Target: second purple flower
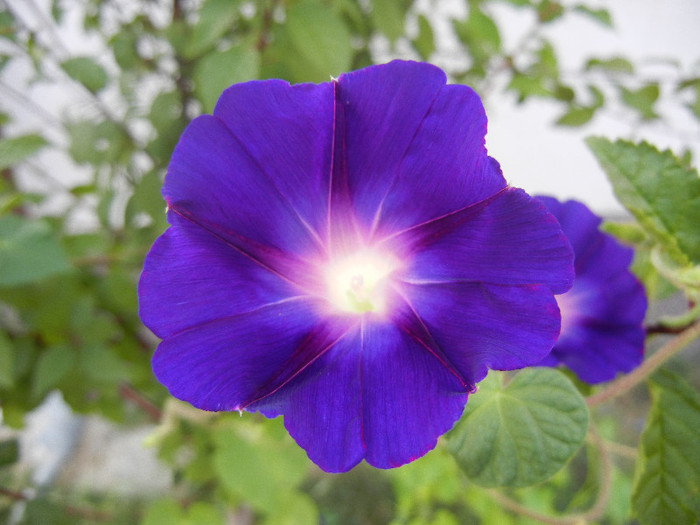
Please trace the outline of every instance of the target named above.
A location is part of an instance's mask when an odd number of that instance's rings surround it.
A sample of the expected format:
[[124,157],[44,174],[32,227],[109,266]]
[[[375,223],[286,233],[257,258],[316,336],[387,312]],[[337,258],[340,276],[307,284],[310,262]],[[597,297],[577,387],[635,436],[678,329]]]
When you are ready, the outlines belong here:
[[344,74],[329,83],[294,85],[276,79],[234,85],[223,93],[212,116],[199,116],[187,127],[172,157],[163,189],[170,228],[156,241],[146,259],[139,287],[140,315],[147,326],[162,340],[153,358],[154,373],[173,395],[205,410],[255,410],[269,417],[283,415],[286,428],[313,461],[326,471],[347,471],[363,459],[380,469],[398,466],[424,455],[460,416],[470,393],[490,369],[509,370],[536,364],[553,348],[561,323],[554,295],[568,291],[573,279],[572,251],[559,226],[544,206],[521,191],[507,186],[497,163],[487,155],[484,145],[486,118],[479,97],[466,86],[446,85],[445,73],[427,64],[397,61]]
[[614,238],[598,229],[602,220],[581,203],[573,200],[561,202],[551,197],[537,197],[559,221],[575,252],[575,281],[570,291],[557,297],[562,317],[561,334],[554,348],[541,364],[552,366],[563,364],[572,370],[583,382],[596,383],[611,380],[620,372],[629,372],[642,362],[645,337],[643,325],[647,304],[644,287],[629,269],[634,253],[633,249],[622,245]]

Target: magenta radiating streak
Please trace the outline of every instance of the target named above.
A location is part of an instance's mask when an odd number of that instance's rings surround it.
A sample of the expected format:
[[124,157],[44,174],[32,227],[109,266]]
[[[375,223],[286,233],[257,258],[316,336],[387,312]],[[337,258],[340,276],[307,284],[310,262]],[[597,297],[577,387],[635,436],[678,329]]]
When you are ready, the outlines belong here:
[[360,382],[359,389],[361,410],[360,411],[363,415],[360,425],[360,438],[363,448],[367,448],[366,438],[365,437],[366,405],[364,399],[363,370],[364,366],[364,353],[366,352],[365,341],[365,316],[363,316],[360,321],[360,347],[363,355],[361,359],[358,360],[358,377]]
[[[408,298],[402,291],[399,285],[395,284],[393,288],[405,303],[409,310],[412,318],[398,323],[402,330],[413,338],[443,366],[448,371],[457,378],[466,392],[472,391],[476,385],[466,380],[454,365],[450,361],[448,357],[445,353],[439,346],[431,334],[430,331],[413,306]],[[418,330],[412,329],[411,324],[417,325]]]
[[414,142],[434,104],[438,97],[440,91],[437,91],[430,105],[425,112],[419,124],[416,128],[414,133],[401,158],[392,174],[391,181],[387,187],[378,205],[375,213],[373,217],[370,229],[369,238],[373,241],[378,227],[380,223],[385,202],[390,193],[395,187],[398,181],[398,177],[407,153]]
[[345,112],[343,101],[340,100],[339,85],[337,80],[333,80],[334,107],[333,120],[333,137],[331,166],[329,175],[327,233],[327,244],[326,251],[330,261],[350,254],[362,247],[363,241],[353,208],[347,174],[347,154]]
[[269,174],[267,169],[252,155],[246,146],[245,141],[238,137],[236,133],[229,129],[229,131],[236,143],[247,155],[265,177],[276,194],[289,208],[293,213],[296,219],[304,227],[320,249],[323,250],[324,246],[319,234],[311,227],[299,211],[294,205],[280,189],[277,184],[274,177]]
[[[242,403],[237,409],[244,410],[251,405],[262,401],[266,398],[273,395],[301,374],[316,361],[322,357],[355,328],[355,323],[349,323],[345,329],[337,330],[337,325],[331,325],[330,329],[335,328],[339,333],[328,334],[322,328],[311,333],[300,343],[290,358],[284,364],[276,375],[272,377],[255,393],[251,399]],[[328,329],[328,326],[322,327]]]
[[290,260],[289,254],[281,253],[271,247],[261,245],[234,232],[224,231],[217,225],[212,225],[194,217],[185,210],[180,209],[177,205],[168,205],[168,210],[185,220],[190,222],[205,230],[218,239],[257,264],[292,284],[299,286],[303,289],[310,289],[314,287],[308,280],[314,277],[304,270],[305,263]]
[[379,247],[386,244],[396,247],[402,253],[408,254],[413,249],[419,249],[422,245],[429,244],[432,239],[438,238],[443,234],[461,225],[480,213],[489,204],[509,189],[504,187],[493,195],[480,201],[446,214],[398,231],[384,237],[376,243]]

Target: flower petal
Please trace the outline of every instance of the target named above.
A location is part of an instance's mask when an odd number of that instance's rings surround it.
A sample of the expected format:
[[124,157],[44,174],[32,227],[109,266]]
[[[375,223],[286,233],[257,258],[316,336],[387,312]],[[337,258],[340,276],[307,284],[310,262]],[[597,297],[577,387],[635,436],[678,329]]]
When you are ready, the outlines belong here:
[[157,379],[176,397],[204,410],[241,410],[249,404],[269,394],[289,379],[285,374],[294,375],[312,361],[324,346],[323,336],[314,335],[312,345],[308,344],[310,334],[314,334],[319,320],[317,315],[318,305],[307,299],[296,298],[262,306],[256,310],[213,321],[173,335],[161,342],[153,356],[152,366]]
[[366,457],[367,462],[379,468],[396,467],[422,456],[434,447],[439,436],[448,431],[462,414],[468,395],[463,385],[448,369],[409,334],[390,323],[368,323],[364,332],[362,341],[364,354],[363,369],[364,373],[363,390],[365,411],[364,416],[364,435],[367,446]]
[[287,281],[209,232],[176,215],[171,221],[176,223],[157,239],[146,257],[138,288],[139,302],[139,314],[144,323],[160,338],[165,338],[177,332],[214,320],[229,317],[256,309],[265,304],[278,301],[299,294],[299,290]]
[[[293,254],[312,254],[318,251],[320,242],[315,233],[301,218],[288,199],[278,189],[270,177],[220,119],[205,114],[193,120],[185,130],[173,154],[164,183],[163,194],[171,210],[208,229],[215,229],[229,242],[236,245],[253,244],[268,246]],[[304,171],[313,167],[301,164],[297,169]]]
[[540,364],[550,366],[563,364],[572,370],[583,381],[590,383],[597,383],[613,379],[620,372],[629,372],[639,365],[643,359],[644,331],[641,326],[633,327],[609,323],[599,320],[590,320],[585,323],[573,323],[567,329],[566,334],[559,339],[550,355],[551,360]]
[[443,87],[415,134],[410,146],[397,169],[393,183],[382,203],[381,216],[378,226],[378,236],[422,223],[466,207],[491,196],[506,186],[498,163],[488,156],[484,144],[487,121],[481,101],[470,87],[458,85],[448,85]]
[[452,283],[443,284],[401,285],[401,293],[420,321],[420,326],[408,316],[400,321],[414,336],[429,345],[434,344],[463,379],[469,384],[474,385],[485,377],[487,369],[512,370],[536,364],[551,350],[559,333],[560,319],[558,307],[550,290],[545,286],[504,286],[475,283]]
[[613,379],[618,372],[628,372],[642,362],[645,333],[642,325],[647,304],[644,288],[628,269],[634,250],[619,244],[613,237],[598,230],[601,220],[582,203],[575,201],[560,202],[550,197],[537,197],[557,218],[574,249],[576,278],[570,291],[557,297],[562,312],[562,328],[560,337],[551,353],[541,364],[549,366],[566,365],[583,381],[595,383]]
[[571,290],[559,298],[559,300],[570,298],[572,305],[569,312],[573,318],[596,319],[622,325],[640,326],[646,311],[647,301],[641,284],[633,274],[626,270],[606,280],[597,280],[585,275],[576,280]]
[[555,293],[561,293],[569,289],[573,280],[572,251],[555,218],[549,214],[543,206],[520,189],[506,188],[490,198],[457,212],[401,232],[385,241],[394,253],[412,261],[401,278],[409,282],[458,282],[462,281],[512,285],[546,284]]
[[349,186],[359,219],[369,228],[384,196],[392,183],[394,176],[435,98],[446,83],[446,76],[440,69],[428,64],[413,62],[396,61],[340,75],[337,83],[338,87],[337,100],[343,106],[345,114],[345,148]]
[[578,278],[570,291],[558,298],[562,308],[563,321],[561,334],[546,364],[552,366],[561,363],[573,370],[581,380],[591,383],[595,383],[613,379],[618,372],[628,372],[640,364],[643,358],[645,333],[642,323],[646,309],[646,299],[642,286],[631,273],[625,270],[606,280],[591,279],[588,274]]
[[301,447],[305,449],[311,460],[328,472],[344,472],[364,459],[377,468],[391,468],[407,463],[423,455],[434,447],[439,436],[449,430],[462,413],[467,395],[462,383],[409,334],[393,324],[368,318],[361,326],[346,335],[307,369],[284,391],[280,391],[270,398],[277,397],[282,407],[271,414],[265,402],[248,408],[258,409],[267,415],[284,414],[287,429]]
[[291,85],[281,80],[247,82],[230,86],[221,96],[214,110],[214,116],[220,118],[240,144],[245,144],[246,151],[262,169],[275,188],[291,206],[302,220],[320,236],[324,233],[326,209],[328,198],[328,175],[331,168],[331,150],[334,103],[333,87],[331,83]]
[[363,411],[361,384],[361,356],[356,346],[356,337],[349,333],[302,372],[296,380],[267,398],[249,406],[247,410],[258,410],[268,417],[284,414],[284,424],[290,434],[305,451],[312,461],[327,472],[343,472],[349,470],[364,458],[365,445],[362,437]]
[[570,242],[575,253],[575,268],[577,279],[583,276],[588,276],[593,279],[604,280],[627,270],[633,258],[633,249],[623,246],[612,237],[598,230],[602,220],[588,209],[584,204],[573,200],[562,202],[550,197],[541,197],[537,197],[557,219]]

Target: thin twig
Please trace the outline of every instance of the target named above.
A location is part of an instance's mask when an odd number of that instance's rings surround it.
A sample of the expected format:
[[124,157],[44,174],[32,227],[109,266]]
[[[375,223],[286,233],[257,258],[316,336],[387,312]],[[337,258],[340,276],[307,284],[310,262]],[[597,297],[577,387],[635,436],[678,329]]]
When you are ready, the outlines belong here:
[[[192,64],[186,58],[173,49],[175,61],[177,65],[177,69],[173,79],[177,90],[181,98],[182,109],[181,116],[189,119],[189,109],[194,103],[191,81]],[[184,20],[184,12],[181,0],[173,0],[172,7],[172,22],[175,23]]]
[[546,515],[532,510],[509,498],[496,490],[489,490],[488,493],[491,498],[503,507],[517,514],[551,525],[574,525],[577,523],[576,519],[568,516],[566,517],[558,517]]
[[138,406],[153,422],[159,422],[162,417],[162,412],[160,408],[142,395],[142,394],[127,383],[121,383],[119,386],[119,392],[122,398],[132,402]]
[[261,53],[269,44],[269,32],[273,22],[274,9],[276,9],[278,1],[276,0],[272,0],[269,6],[263,11],[261,19],[261,28],[259,37],[256,44],[256,49]]
[[655,371],[659,367],[670,358],[691,342],[700,336],[700,321],[696,323],[682,332],[672,339],[656,352],[648,358],[636,369],[632,372],[611,383],[602,390],[588,397],[585,401],[589,407],[593,407],[626,393],[643,381]]
[[[112,515],[103,511],[74,506],[67,504],[60,507],[69,515],[91,520],[92,521],[108,522],[112,520]],[[23,501],[28,501],[33,498],[33,496],[20,492],[0,487],[0,495],[3,495],[16,502]]]
[[12,500],[17,501],[26,501],[30,497],[21,492],[16,491],[2,487],[0,487],[0,494],[7,497]]
[[27,6],[34,14],[41,26],[40,30],[35,33],[40,34],[47,34],[52,41],[52,47],[55,47],[58,52],[64,57],[70,56],[70,52],[61,39],[52,20],[46,17],[45,13],[35,4],[34,0],[25,0]]
[[605,441],[604,443],[607,450],[612,454],[629,459],[635,460],[638,456],[638,452],[637,448],[619,443],[610,441]]
[[700,303],[695,304],[691,301],[689,304],[689,309],[681,315],[669,317],[662,317],[656,324],[648,326],[646,330],[647,335],[652,334],[677,334],[692,326],[700,317]]
[[1,89],[21,103],[22,107],[30,110],[43,120],[47,124],[55,128],[63,133],[65,131],[63,123],[56,117],[50,113],[44,108],[38,104],[24,93],[15,89],[1,80],[0,81],[0,89]]

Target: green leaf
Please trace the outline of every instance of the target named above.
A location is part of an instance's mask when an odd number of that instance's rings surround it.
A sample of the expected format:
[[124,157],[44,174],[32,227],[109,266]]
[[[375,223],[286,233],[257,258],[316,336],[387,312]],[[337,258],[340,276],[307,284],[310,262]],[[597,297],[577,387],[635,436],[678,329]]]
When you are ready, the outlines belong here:
[[120,161],[128,154],[129,139],[121,128],[116,124],[110,121],[104,121],[97,123],[85,120],[68,124],[66,126],[71,142],[68,151],[76,163],[89,163],[95,166],[99,166]]
[[629,107],[637,111],[644,120],[652,120],[658,118],[658,114],[655,112],[653,107],[659,96],[660,92],[658,84],[654,83],[650,83],[637,90],[631,90],[622,86],[619,87],[622,101]]
[[47,144],[46,140],[38,134],[29,134],[27,135],[5,139],[0,141],[0,170],[5,169],[30,156]]
[[295,67],[294,61],[302,60],[298,67],[304,71],[296,75],[308,81],[328,81],[331,76],[337,76],[350,68],[353,55],[349,32],[345,24],[331,8],[314,2],[303,2],[294,5],[287,10],[287,22],[285,28],[292,49],[288,50],[294,55],[289,56],[290,67]]
[[183,513],[179,504],[171,499],[158,499],[149,504],[139,525],[177,525],[182,517]]
[[61,0],[51,0],[51,14],[53,19],[60,25],[65,14],[65,8],[60,4],[62,4]]
[[250,47],[240,45],[221,52],[215,52],[208,54],[198,61],[194,71],[193,77],[195,84],[195,94],[202,103],[205,112],[211,113],[219,97],[224,89],[235,83],[251,80],[258,77],[260,65],[259,53]]
[[116,353],[108,347],[97,345],[85,345],[80,350],[79,361],[78,365],[83,371],[86,377],[98,382],[115,383],[129,378],[129,371],[126,363],[120,359]]
[[650,385],[652,404],[642,436],[638,460],[636,466],[632,500],[633,510],[642,524],[652,525],[666,523],[677,525],[693,525],[698,523],[698,514],[692,507],[694,498],[700,496],[700,400],[700,396],[680,377],[666,370],[662,370],[651,378]]
[[83,56],[81,57],[73,57],[61,63],[62,69],[74,80],[80,83],[92,92],[96,92],[102,89],[106,86],[108,79],[107,74],[103,67],[90,57]]
[[612,57],[607,59],[601,59],[595,58],[588,60],[585,66],[586,70],[600,69],[606,71],[630,74],[634,73],[634,67],[631,62],[623,57]]
[[161,229],[165,229],[166,225],[165,220],[165,203],[161,195],[162,179],[159,173],[152,171],[143,176],[134,189],[134,192],[127,204],[125,212],[125,220],[126,224],[131,224],[139,213],[144,213]]
[[558,118],[555,124],[574,127],[583,125],[590,121],[595,112],[595,109],[590,107],[573,107]]
[[46,222],[38,220],[30,220],[14,215],[0,216],[0,286],[15,286],[30,283],[69,269],[69,263],[61,246]]
[[418,27],[419,29],[417,37],[413,41],[413,46],[419,54],[424,60],[428,60],[436,48],[434,40],[434,34],[429,21],[424,15],[418,15]]
[[221,515],[211,503],[199,501],[193,503],[188,507],[185,519],[179,522],[178,525],[224,525],[224,521]]
[[510,383],[503,385],[504,374],[492,372],[479,386],[479,391],[470,397],[464,415],[447,437],[447,445],[461,467],[472,481],[486,487],[508,486],[513,487],[529,486],[546,480],[563,467],[581,446],[587,430],[588,412],[584,399],[569,379],[559,371],[548,368],[531,368],[519,372]]
[[660,152],[654,147],[645,142],[637,144],[620,140],[613,142],[601,137],[589,137],[586,141],[610,180],[617,198],[632,214],[649,235],[666,250],[671,258],[679,264],[700,263],[700,178],[696,170],[683,164],[668,150]]
[[185,58],[191,59],[199,57],[208,49],[214,46],[225,33],[227,30],[232,29],[238,15],[238,7],[237,2],[230,0],[206,0],[203,4],[198,13],[198,19],[194,26],[191,34],[184,48],[184,54]]
[[607,27],[613,27],[611,16],[608,10],[603,8],[598,9],[594,9],[588,6],[583,4],[579,4],[574,7],[574,10],[587,16]]
[[0,38],[6,38],[12,41],[16,41],[16,33],[17,29],[13,15],[12,15],[7,9],[0,10]]
[[470,55],[479,60],[484,60],[499,52],[501,45],[501,39],[498,27],[492,18],[478,8],[478,4],[470,4],[468,16],[465,22],[455,21],[454,26],[458,36],[469,48]]
[[[396,501],[397,516],[406,516],[415,512],[417,507],[421,506],[423,500],[417,500],[416,495],[419,494],[433,501],[439,501],[445,503],[455,503],[464,497],[464,488],[460,480],[459,468],[454,459],[444,447],[438,447],[429,454],[398,469],[393,469],[390,473]],[[373,489],[378,492],[378,487]]]
[[[672,258],[669,252],[665,251],[659,246],[654,246],[650,251],[650,260],[657,271],[677,288],[683,291],[691,303],[698,303],[700,300],[700,265],[684,264],[680,264]],[[693,321],[692,317],[688,322]]]
[[604,105],[605,97],[602,91],[593,85],[588,85],[588,89],[593,99],[592,107],[596,109],[600,108]]
[[651,261],[651,255],[649,250],[641,249],[636,249],[633,261],[630,269],[637,278],[641,281],[644,286],[648,300],[653,301],[666,298],[678,292],[678,288],[673,285],[665,278],[661,274]]
[[33,374],[32,393],[32,397],[37,399],[57,385],[73,367],[76,358],[74,350],[66,345],[56,345],[43,352],[39,358]]
[[640,245],[646,243],[648,240],[648,236],[638,223],[632,222],[621,223],[605,221],[600,227],[601,231],[611,234],[624,244],[631,245]]
[[[159,94],[155,97],[151,105],[148,115],[149,120],[158,133],[162,133],[167,132],[168,128],[173,126],[174,122],[181,118],[182,110],[182,103],[180,94],[176,91],[167,91]],[[227,65],[229,67],[235,67],[235,63]]]
[[519,102],[523,101],[529,97],[533,96],[546,97],[550,95],[550,91],[543,85],[542,78],[532,76],[527,74],[515,73],[512,78],[509,84],[508,89],[515,91],[518,95]]
[[188,41],[189,31],[188,33],[189,27],[185,21],[186,20],[174,20],[163,29],[163,34],[166,38],[174,51],[177,55],[184,55],[184,51]]
[[404,33],[405,11],[402,7],[402,3],[396,0],[371,0],[371,6],[370,17],[373,25],[393,43]]
[[552,94],[558,100],[563,101],[569,103],[573,103],[575,96],[575,91],[570,87],[563,84],[557,84]]
[[677,90],[682,91],[680,90],[690,89],[694,91],[694,100],[686,105],[693,113],[696,118],[700,119],[700,77],[693,77],[695,78],[690,78],[683,81],[678,85]]
[[0,388],[8,388],[12,387],[14,383],[14,379],[13,375],[14,371],[14,350],[11,342],[4,333],[0,331]]
[[293,493],[288,491],[283,496],[279,506],[262,522],[262,525],[283,525],[314,524],[319,523],[319,512],[313,500],[306,494],[299,492]]
[[304,452],[292,442],[283,430],[276,435],[268,430],[283,426],[281,419],[266,421],[264,425],[256,425],[237,416],[226,420],[214,432],[214,440],[216,447],[213,459],[215,470],[224,488],[243,498],[256,509],[262,512],[274,512],[279,509],[283,509],[285,501],[291,492],[296,493],[295,486],[299,484],[305,476],[309,463]]
[[132,32],[121,32],[114,35],[109,41],[115,60],[122,70],[129,70],[133,69],[139,64],[140,60],[137,50],[137,38]]
[[557,58],[554,46],[548,41],[542,41],[542,44],[536,53],[538,61],[533,67],[533,74],[540,75],[545,78],[557,79],[559,75],[558,59]]
[[11,438],[13,439],[5,439],[0,442],[0,468],[16,463],[19,457],[19,445],[17,439]]
[[545,23],[551,22],[561,17],[564,13],[564,7],[559,2],[548,0],[542,0],[537,7],[538,17],[540,22]]
[[[183,113],[183,105],[181,95],[176,91],[166,91],[155,97],[148,114],[148,119],[156,130],[155,138],[146,146],[146,151],[153,159],[157,166],[162,166],[166,165],[183,129],[186,124],[186,119]],[[200,67],[201,60],[194,68]]]

